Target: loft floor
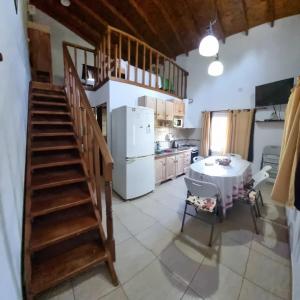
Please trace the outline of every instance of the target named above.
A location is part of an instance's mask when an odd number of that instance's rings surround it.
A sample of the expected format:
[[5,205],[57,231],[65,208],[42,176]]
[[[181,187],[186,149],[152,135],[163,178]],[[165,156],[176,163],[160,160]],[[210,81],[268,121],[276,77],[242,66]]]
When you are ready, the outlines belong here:
[[184,205],[184,199],[186,192],[183,176],[158,186],[154,193],[131,202],[123,202],[114,194],[113,201],[114,225],[116,244],[116,268],[121,284],[117,289],[109,281],[109,275],[104,266],[97,268],[42,295],[40,299],[83,300],[163,299],[221,299],[240,300],[267,299],[271,300],[290,299],[291,273],[289,254],[288,233],[285,224],[285,211],[283,207],[275,206],[270,197],[272,184],[267,184],[263,191],[265,206],[262,210],[264,219],[259,221],[260,235],[254,235],[249,209],[246,205],[236,205],[231,211],[223,223],[218,224],[212,249],[207,247],[210,226],[195,219],[189,219],[185,226],[183,234],[179,233]]

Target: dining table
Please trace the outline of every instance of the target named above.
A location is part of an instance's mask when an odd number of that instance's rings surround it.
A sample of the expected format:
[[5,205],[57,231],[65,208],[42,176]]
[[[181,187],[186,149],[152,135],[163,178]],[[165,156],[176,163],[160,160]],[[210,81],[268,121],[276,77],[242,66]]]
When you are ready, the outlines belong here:
[[[208,182],[216,184],[219,190],[221,200],[221,204],[223,212],[223,216],[226,216],[226,210],[233,206],[234,201],[244,196],[245,189],[244,188],[245,184],[251,180],[252,176],[252,163],[246,160],[233,156],[228,157],[226,156],[210,156],[206,158],[197,162],[193,163],[190,167],[188,174],[189,177],[196,180]],[[218,161],[225,158],[232,160],[229,165],[221,165]]]

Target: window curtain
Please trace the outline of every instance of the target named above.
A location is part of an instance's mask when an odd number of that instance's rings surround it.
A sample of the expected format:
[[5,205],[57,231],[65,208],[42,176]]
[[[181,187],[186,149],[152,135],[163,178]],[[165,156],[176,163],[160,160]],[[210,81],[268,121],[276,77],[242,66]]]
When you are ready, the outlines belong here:
[[287,204],[287,206],[294,206],[295,202],[296,170],[299,162],[300,150],[300,81],[298,77],[298,83],[292,91],[285,113],[285,120],[283,136],[278,171],[271,197],[276,201]]
[[228,112],[227,140],[226,153],[233,153],[241,155],[243,159],[247,159],[248,157],[250,141],[252,125],[253,123],[254,110],[245,110],[241,111],[239,110],[236,110]]
[[209,155],[210,141],[210,137],[211,119],[211,113],[209,112],[202,112],[202,117],[201,136],[200,151],[200,155],[204,156],[205,157]]

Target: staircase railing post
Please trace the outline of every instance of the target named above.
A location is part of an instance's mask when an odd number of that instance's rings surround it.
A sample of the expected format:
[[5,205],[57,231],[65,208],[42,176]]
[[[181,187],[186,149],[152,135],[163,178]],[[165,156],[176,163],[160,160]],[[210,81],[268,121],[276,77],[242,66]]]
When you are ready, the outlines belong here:
[[105,181],[105,191],[106,211],[107,231],[107,246],[110,251],[110,252],[112,256],[114,262],[115,260],[115,242],[113,236],[113,227],[112,208],[112,182],[110,181]]

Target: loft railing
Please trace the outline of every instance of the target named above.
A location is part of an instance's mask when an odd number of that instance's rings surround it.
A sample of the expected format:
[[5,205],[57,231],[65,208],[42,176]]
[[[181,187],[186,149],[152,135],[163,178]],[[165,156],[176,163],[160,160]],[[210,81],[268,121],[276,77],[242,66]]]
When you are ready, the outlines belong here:
[[115,258],[115,247],[113,235],[112,208],[112,176],[113,160],[106,142],[102,134],[86,95],[85,91],[79,78],[75,65],[74,65],[68,49],[68,44],[64,43],[63,48],[64,65],[65,85],[67,96],[71,109],[72,117],[74,121],[75,131],[79,142],[81,146],[81,151],[85,162],[85,166],[89,179],[89,186],[94,204],[98,209],[101,220],[103,220],[102,215],[102,207],[101,196],[102,192],[101,188],[100,165],[100,157],[102,157],[103,175],[105,183],[105,189],[104,193],[105,197],[106,217],[106,230],[106,243],[111,253],[113,258]]
[[91,49],[68,43],[68,47],[72,54],[75,67],[85,85],[95,89],[103,85],[106,81],[110,79],[137,85],[169,94],[179,98],[186,98],[187,81],[188,73],[171,59],[142,41],[127,33],[113,27],[108,26],[96,49]]

